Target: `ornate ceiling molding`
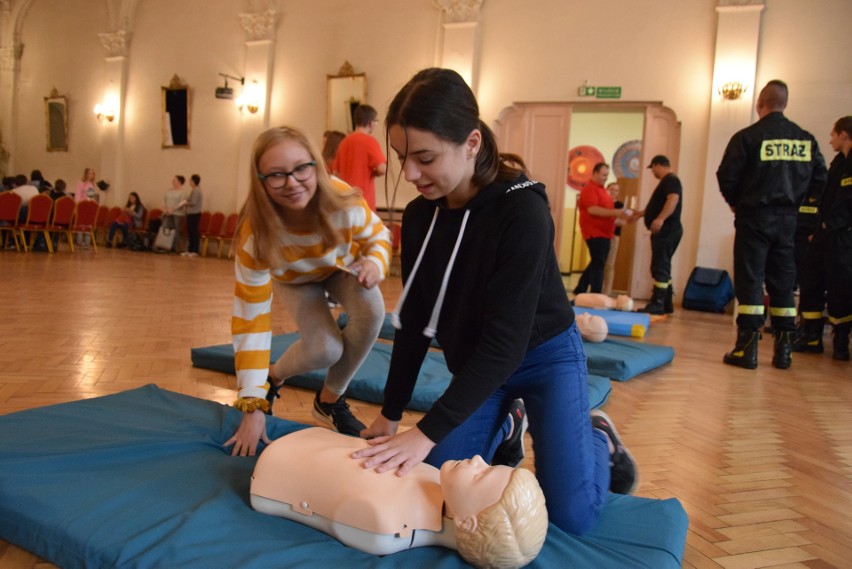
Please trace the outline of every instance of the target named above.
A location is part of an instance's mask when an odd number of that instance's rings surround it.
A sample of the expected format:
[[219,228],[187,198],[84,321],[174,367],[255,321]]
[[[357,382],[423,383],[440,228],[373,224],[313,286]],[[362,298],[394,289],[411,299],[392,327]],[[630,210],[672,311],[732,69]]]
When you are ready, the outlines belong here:
[[108,57],[117,57],[121,56],[126,57],[128,54],[129,45],[132,33],[122,30],[117,32],[99,33],[98,36],[102,46]]
[[445,22],[450,23],[477,22],[478,14],[484,0],[433,0],[435,6],[443,11]]
[[274,39],[274,33],[278,19],[278,11],[270,9],[259,13],[243,13],[239,14],[240,22],[243,29],[248,37],[248,41],[259,40],[269,40]]

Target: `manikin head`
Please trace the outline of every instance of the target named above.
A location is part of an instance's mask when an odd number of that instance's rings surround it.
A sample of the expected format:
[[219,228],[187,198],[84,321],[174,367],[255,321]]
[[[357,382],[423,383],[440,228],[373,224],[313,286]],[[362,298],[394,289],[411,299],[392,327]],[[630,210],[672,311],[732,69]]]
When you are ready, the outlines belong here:
[[587,341],[596,343],[603,342],[606,338],[608,334],[608,326],[605,320],[600,316],[586,312],[576,315],[575,319],[582,338]]
[[626,295],[618,295],[616,299],[616,309],[623,311],[633,311],[634,305],[633,299]]
[[456,540],[459,553],[467,561],[477,567],[500,568],[522,567],[534,559],[542,547],[547,533],[548,521],[543,493],[534,475],[527,469],[515,469],[505,466],[489,466],[478,456],[465,461],[448,461],[441,467],[441,484],[444,495],[447,517],[452,518],[457,530]]

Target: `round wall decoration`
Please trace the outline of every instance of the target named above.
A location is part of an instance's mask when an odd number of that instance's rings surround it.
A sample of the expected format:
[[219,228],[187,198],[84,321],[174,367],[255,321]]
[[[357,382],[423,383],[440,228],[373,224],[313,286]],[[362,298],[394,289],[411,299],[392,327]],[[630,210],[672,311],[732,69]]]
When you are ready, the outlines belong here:
[[641,166],[641,140],[632,140],[624,143],[617,149],[613,157],[612,164],[614,173],[617,178],[634,178],[638,177]]
[[605,162],[603,155],[597,148],[587,145],[579,145],[570,149],[568,155],[568,170],[567,183],[574,189],[580,190],[592,176],[594,165],[601,162]]

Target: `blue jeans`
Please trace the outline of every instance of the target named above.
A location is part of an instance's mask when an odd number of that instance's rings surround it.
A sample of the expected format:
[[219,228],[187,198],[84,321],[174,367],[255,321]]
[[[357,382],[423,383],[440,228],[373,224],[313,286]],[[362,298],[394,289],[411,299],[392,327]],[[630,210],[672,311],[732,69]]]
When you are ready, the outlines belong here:
[[507,415],[512,400],[522,398],[526,408],[535,457],[535,473],[544,493],[550,521],[562,530],[579,535],[591,529],[597,521],[606,499],[610,480],[609,451],[605,435],[590,426],[586,358],[576,323],[567,330],[528,352],[522,364],[503,386],[497,390],[463,423],[455,429],[431,451],[425,462],[437,467],[447,460],[470,458],[478,454],[489,462],[497,446],[507,437],[510,427]]

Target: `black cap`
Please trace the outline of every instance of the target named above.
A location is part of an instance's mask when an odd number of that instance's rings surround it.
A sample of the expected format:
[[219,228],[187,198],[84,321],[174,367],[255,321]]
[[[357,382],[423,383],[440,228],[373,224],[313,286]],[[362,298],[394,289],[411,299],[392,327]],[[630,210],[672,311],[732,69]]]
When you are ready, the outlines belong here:
[[668,167],[670,166],[670,162],[668,158],[664,155],[655,155],[648,166],[648,169],[655,165],[659,165],[663,166]]

